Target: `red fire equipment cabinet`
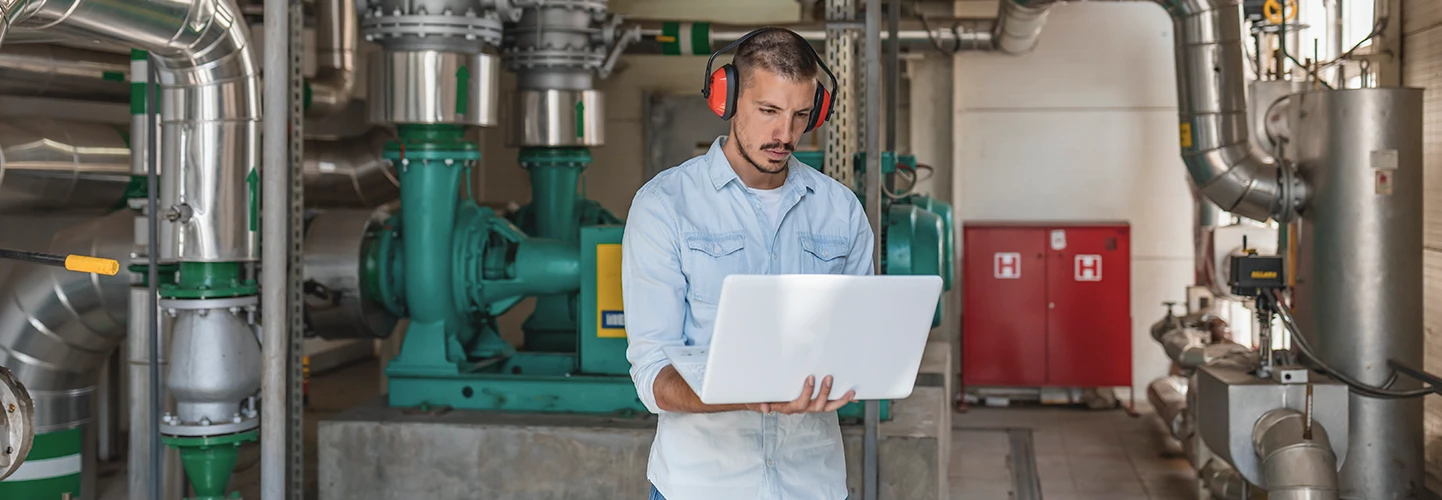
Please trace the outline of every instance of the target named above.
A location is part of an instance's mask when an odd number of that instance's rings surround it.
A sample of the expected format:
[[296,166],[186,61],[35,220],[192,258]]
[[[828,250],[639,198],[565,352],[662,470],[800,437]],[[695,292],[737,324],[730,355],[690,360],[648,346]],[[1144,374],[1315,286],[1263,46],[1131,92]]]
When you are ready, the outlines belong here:
[[982,386],[1047,387],[1116,387],[1132,385],[1129,226],[1124,223],[966,223],[964,227],[962,366],[963,384]]

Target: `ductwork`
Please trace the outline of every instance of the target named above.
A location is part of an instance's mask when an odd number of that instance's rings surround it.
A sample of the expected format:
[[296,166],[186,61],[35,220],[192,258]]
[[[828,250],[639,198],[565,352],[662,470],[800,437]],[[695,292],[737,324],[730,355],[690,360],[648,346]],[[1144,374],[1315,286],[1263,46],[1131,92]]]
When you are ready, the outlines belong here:
[[13,214],[32,211],[51,212],[62,210],[97,210],[114,208],[121,204],[131,176],[129,150],[122,127],[97,124],[60,121],[46,118],[25,118],[0,121],[0,212]]
[[1318,422],[1307,422],[1305,414],[1289,409],[1277,409],[1263,415],[1255,425],[1252,439],[1264,476],[1269,500],[1336,500],[1338,496],[1336,456],[1333,451],[1326,431]]
[[1049,10],[1055,0],[1000,0],[997,20],[992,31],[993,49],[1006,54],[1016,55],[1029,52],[1035,47]]
[[1194,183],[1204,196],[1223,210],[1242,216],[1263,221],[1273,217],[1285,218],[1292,205],[1283,203],[1284,198],[1298,193],[1285,193],[1278,169],[1269,157],[1252,146],[1249,133],[1239,0],[1194,0],[1187,2],[1157,0],[1173,18],[1182,156]]
[[112,101],[123,101],[129,96],[129,86],[126,80],[129,69],[129,59],[123,54],[86,50],[50,44],[26,44],[22,45],[8,45],[0,53],[0,95]]
[[312,118],[331,116],[346,109],[353,97],[355,84],[355,54],[357,17],[354,0],[318,0],[315,52],[317,69],[314,77],[306,81],[309,92],[309,106],[306,110],[306,116]]
[[67,34],[95,36],[149,51],[158,67],[162,140],[160,162],[163,173],[160,210],[169,211],[171,220],[161,224],[159,253],[162,261],[217,262],[254,260],[255,233],[250,231],[248,199],[245,179],[259,164],[260,81],[256,58],[250,46],[248,29],[233,0],[0,0],[0,6],[12,19],[12,29],[45,29]]
[[[131,179],[130,150],[126,137],[126,127],[40,118],[26,118],[0,121],[0,212],[9,213],[103,210],[121,206]],[[376,128],[361,136],[334,141],[311,140],[306,142],[304,169],[307,205],[314,207],[375,207],[398,198],[398,181],[392,167],[380,157],[381,145],[392,136],[386,129]]]
[[1248,485],[1245,479],[1233,468],[1222,460],[1218,459],[1211,459],[1198,473],[1199,480],[1207,489],[1213,500],[1248,500],[1247,489]]
[[[72,272],[48,266],[29,265],[16,267],[0,289],[0,364],[12,370],[36,399],[36,425],[40,433],[77,427],[91,418],[91,393],[96,382],[96,370],[125,337],[127,329],[129,274],[124,273],[114,276]],[[49,248],[51,253],[109,256],[128,256],[133,250],[134,212],[120,210],[62,230],[55,235]]]

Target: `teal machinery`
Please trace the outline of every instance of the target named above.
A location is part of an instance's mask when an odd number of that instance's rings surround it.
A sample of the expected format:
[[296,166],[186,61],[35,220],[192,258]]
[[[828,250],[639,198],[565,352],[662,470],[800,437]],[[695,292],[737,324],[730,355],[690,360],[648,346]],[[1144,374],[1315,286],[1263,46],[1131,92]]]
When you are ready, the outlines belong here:
[[[601,0],[560,3],[447,21],[446,15],[410,13],[405,2],[375,1],[386,6],[362,11],[362,29],[384,49],[372,55],[370,121],[397,126],[398,138],[383,150],[400,175],[401,209],[342,220],[343,212],[317,214],[308,222],[309,232],[326,232],[353,225],[359,263],[348,270],[359,298],[354,312],[371,336],[387,336],[400,317],[409,318],[400,352],[386,368],[390,406],[563,413],[630,414],[645,412],[629,376],[620,276],[623,221],[578,191],[580,177],[591,161],[590,148],[604,144],[603,100],[591,81],[607,71],[630,33],[606,29],[614,38],[551,39],[618,23]],[[507,141],[520,149],[519,163],[530,174],[532,202],[513,214],[502,215],[461,194],[481,153],[468,137],[473,127],[496,126],[497,58],[490,53],[501,39],[503,20],[514,24],[505,26],[504,65],[518,75]],[[888,200],[883,272],[891,274],[939,274],[951,282],[952,222],[950,206],[923,195]],[[519,347],[501,339],[497,318],[528,297],[535,297],[535,311],[523,324],[524,340]],[[490,2],[470,1],[477,13],[496,9]],[[861,416],[860,404],[843,408],[842,416]],[[589,47],[568,56],[555,47]],[[888,153],[885,170],[895,171],[897,163]],[[901,156],[903,168],[916,166],[913,158]],[[427,23],[442,23],[446,29],[426,29]],[[577,24],[566,30],[552,25],[566,22]],[[308,259],[314,242],[306,239]]]

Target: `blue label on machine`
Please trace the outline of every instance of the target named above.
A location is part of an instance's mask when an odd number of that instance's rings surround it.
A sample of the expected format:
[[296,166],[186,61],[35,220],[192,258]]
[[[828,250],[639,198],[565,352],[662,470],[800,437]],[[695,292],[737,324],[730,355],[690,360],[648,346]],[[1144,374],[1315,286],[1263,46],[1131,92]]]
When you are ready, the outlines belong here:
[[624,311],[601,311],[601,328],[608,329],[624,329],[625,327]]

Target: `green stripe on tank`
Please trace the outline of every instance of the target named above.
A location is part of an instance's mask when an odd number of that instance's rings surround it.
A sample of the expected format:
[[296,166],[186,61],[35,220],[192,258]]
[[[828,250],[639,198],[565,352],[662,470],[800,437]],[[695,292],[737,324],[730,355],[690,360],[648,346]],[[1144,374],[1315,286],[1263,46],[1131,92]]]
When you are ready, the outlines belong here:
[[663,22],[661,41],[662,47],[662,53],[665,55],[680,55],[679,22]]
[[64,493],[69,493],[72,498],[80,498],[81,474],[73,474],[65,476],[42,479],[18,481],[8,480],[0,482],[0,498],[9,499],[34,499],[38,500],[61,499]]
[[144,60],[148,59],[148,51],[139,49],[132,49],[130,55],[130,60],[134,61],[139,60]]
[[102,80],[107,81],[125,81],[126,78],[124,73],[120,72],[110,71],[106,71],[102,73]]
[[709,23],[694,23],[690,31],[691,41],[692,55],[710,55],[712,52],[710,46]]
[[40,460],[80,454],[82,449],[82,432],[80,428],[64,430],[35,435],[32,447],[25,460]]

